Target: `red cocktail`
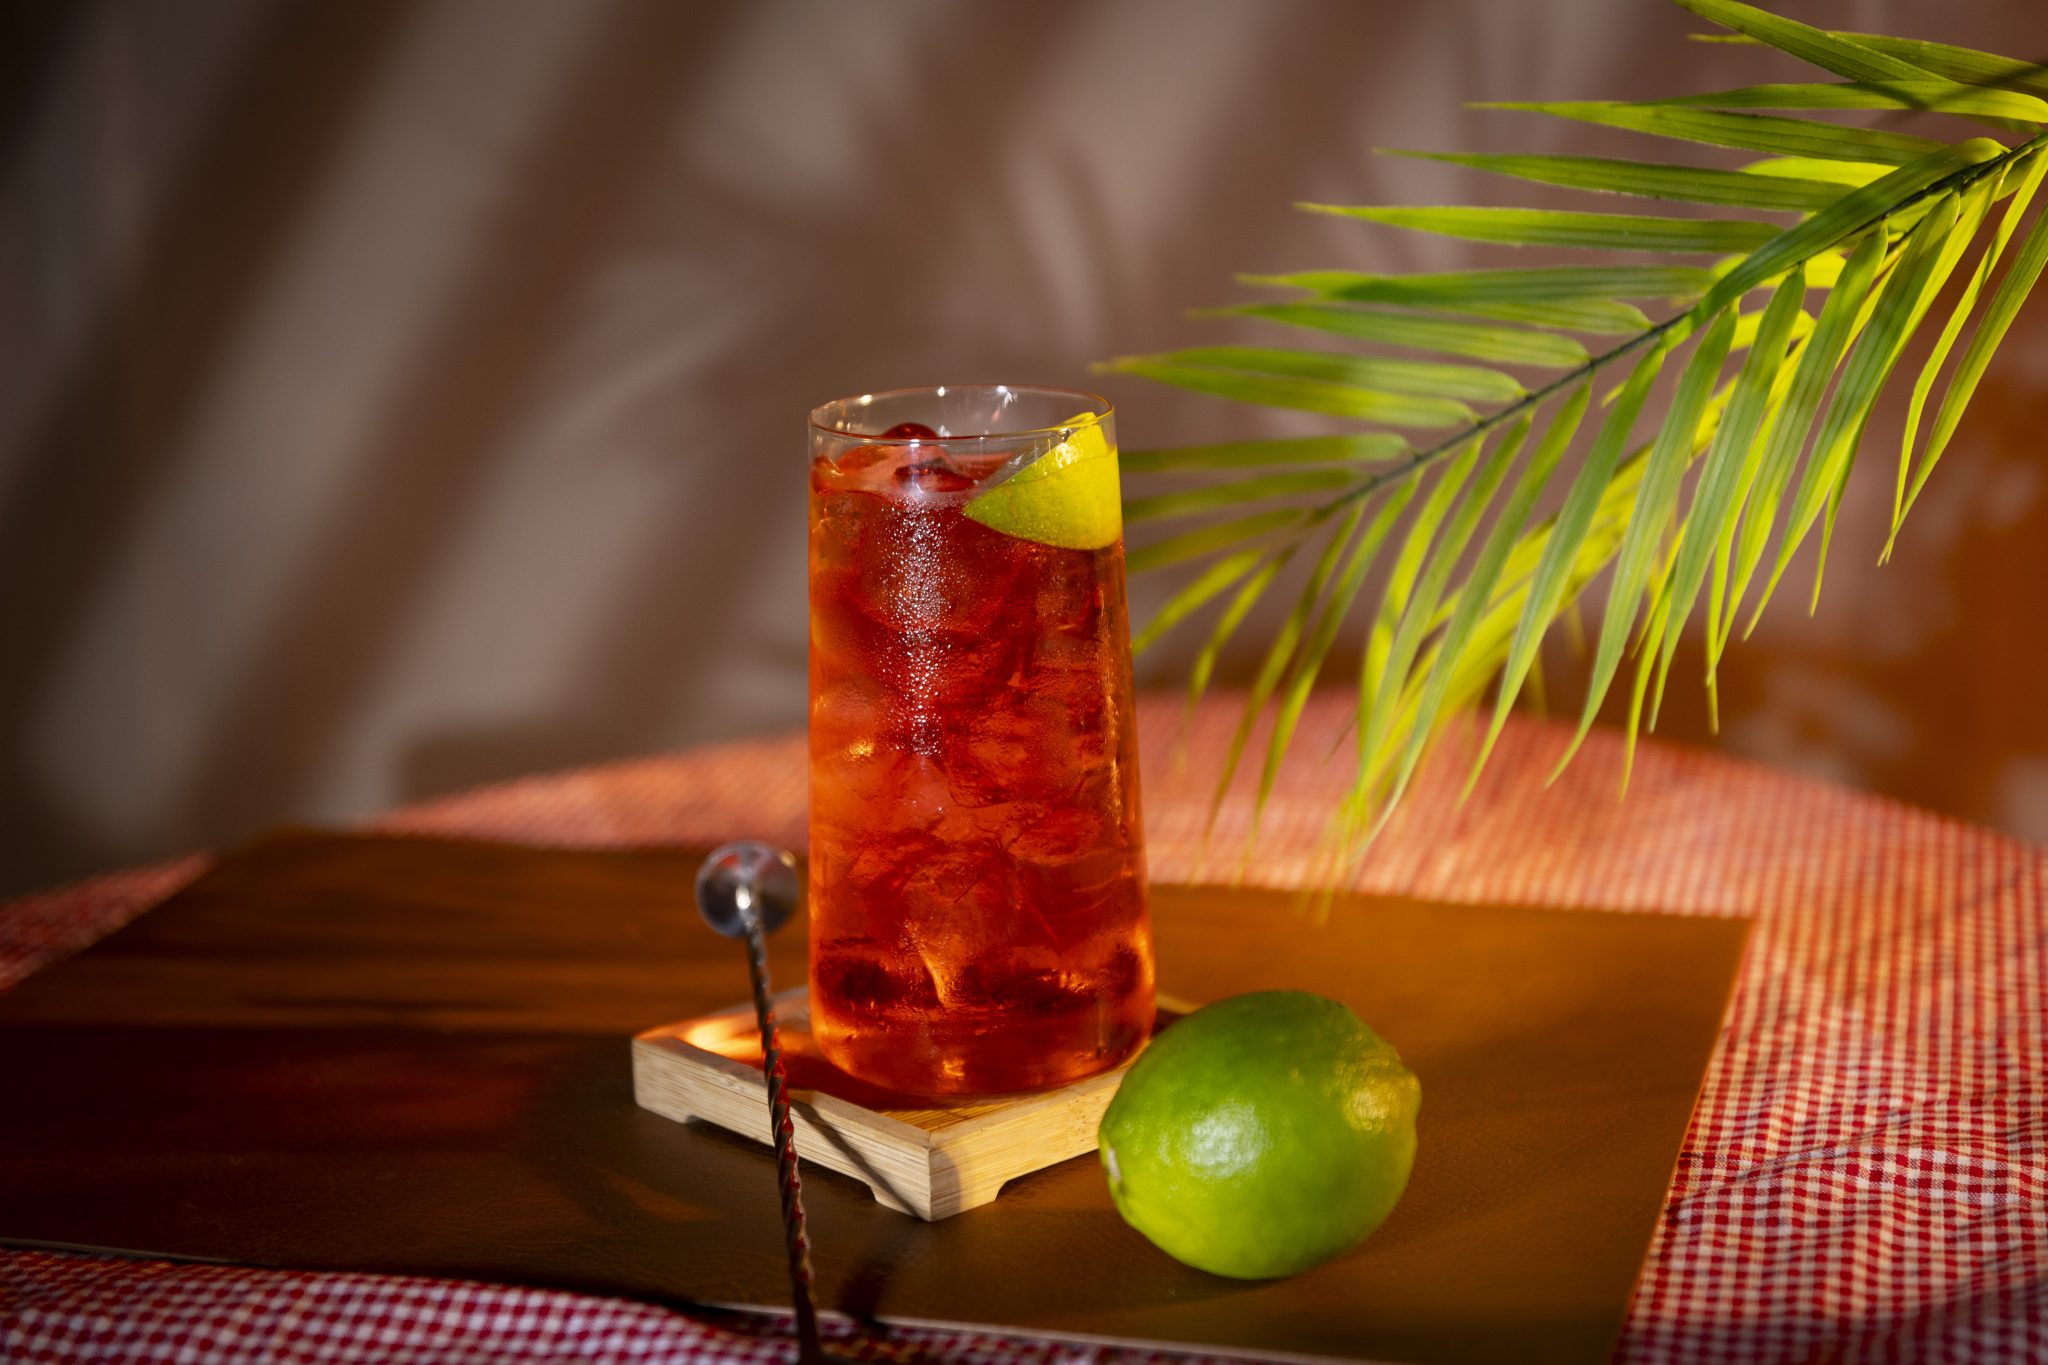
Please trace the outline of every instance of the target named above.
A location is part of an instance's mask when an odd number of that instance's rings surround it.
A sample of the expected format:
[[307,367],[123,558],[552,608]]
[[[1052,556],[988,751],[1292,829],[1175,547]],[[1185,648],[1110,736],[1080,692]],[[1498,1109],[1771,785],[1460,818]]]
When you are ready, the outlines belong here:
[[1050,1086],[1115,1066],[1143,1044],[1153,1015],[1153,974],[1140,821],[1120,522],[1115,517],[1114,439],[1108,404],[1090,395],[1058,390],[958,385],[829,403],[812,414],[810,724],[811,1026],[826,1057],[855,1076],[910,1094],[989,1093]]

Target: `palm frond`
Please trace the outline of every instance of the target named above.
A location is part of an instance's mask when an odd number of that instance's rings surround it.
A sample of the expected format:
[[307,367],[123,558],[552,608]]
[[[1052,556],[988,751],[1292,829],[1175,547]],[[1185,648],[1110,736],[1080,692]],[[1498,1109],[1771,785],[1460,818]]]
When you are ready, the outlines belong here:
[[1734,220],[1701,220],[1639,215],[1494,208],[1384,208],[1303,203],[1303,210],[1355,218],[1467,240],[1512,245],[1683,253],[1718,254],[1756,249],[1776,236],[1778,231],[1772,224]]
[[1123,451],[1118,460],[1127,474],[1351,462],[1378,462],[1413,454],[1407,440],[1393,433],[1366,432],[1333,435],[1229,442],[1167,449]]
[[1657,645],[1658,693],[1678,645],[1682,623],[1689,617],[1711,563],[1729,540],[1730,510],[1746,474],[1754,475],[1757,434],[1783,367],[1805,288],[1804,271],[1796,268],[1781,281],[1764,316],[1756,342],[1747,355],[1704,460],[1692,501],[1679,535],[1667,585],[1667,607],[1661,637],[1649,637]]
[[1335,303],[1247,305],[1234,308],[1196,310],[1194,316],[1239,316],[1252,317],[1422,352],[1463,357],[1499,364],[1563,367],[1582,365],[1591,358],[1583,342],[1559,333],[1500,326],[1423,313],[1341,302]]
[[[1844,267],[1796,366],[1788,392],[1767,416],[1768,436],[1760,442],[1755,472],[1746,485],[1739,536],[1723,598],[1724,614],[1717,631],[1724,641],[1759,563],[1802,448],[1838,363],[1866,319],[1871,287],[1884,260],[1886,244],[1882,233],[1867,234]],[[1710,650],[1709,671],[1718,663],[1718,651]]]
[[1577,155],[1474,154],[1393,151],[1389,154],[1458,165],[1556,186],[1664,200],[1774,211],[1810,211],[1830,205],[1840,196],[1840,184],[1821,178],[1775,173],[1768,174]]
[[1818,110],[1864,110],[1909,109],[1985,118],[2002,131],[2007,124],[2048,121],[2048,101],[2025,93],[1969,87],[1952,82],[1923,80],[1763,85],[1721,92],[1685,96],[1659,101],[1662,105],[1729,109]]
[[1660,338],[1635,367],[1613,404],[1577,478],[1573,482],[1532,573],[1531,584],[1511,640],[1491,724],[1480,749],[1468,787],[1490,754],[1513,703],[1536,660],[1541,641],[1567,602],[1576,595],[1573,569],[1594,526],[1596,515],[1614,484],[1615,467],[1668,352]]
[[[1424,716],[1437,714],[1452,700],[1460,666],[1491,608],[1500,612],[1493,599],[1512,551],[1523,536],[1537,499],[1548,482],[1584,416],[1590,390],[1581,384],[1554,414],[1540,444],[1494,524],[1491,533],[1456,594],[1427,668],[1412,671],[1406,687],[1413,689],[1418,678],[1422,686],[1412,703],[1413,710]],[[1410,713],[1407,705],[1397,711],[1380,702],[1377,709],[1385,719],[1365,748],[1361,769],[1366,779],[1364,790],[1377,797],[1382,811],[1389,814],[1411,780],[1429,736],[1427,727],[1412,724],[1402,733],[1394,722]],[[1483,675],[1458,696],[1461,701],[1475,695],[1484,682]],[[1398,756],[1386,758],[1399,731]],[[1503,646],[1508,638],[1506,630],[1496,629]],[[1506,612],[1501,612],[1500,626],[1509,625]]]
[[1106,363],[1107,370],[1176,375],[1189,368],[1294,377],[1400,395],[1452,398],[1479,402],[1509,402],[1527,392],[1519,381],[1502,371],[1480,366],[1331,352],[1236,346],[1217,346],[1188,349],[1154,356],[1129,357]]
[[[2048,97],[2048,68],[2036,63],[1992,54],[1969,48],[1925,40],[1835,30],[1827,35],[1902,61],[1923,71],[1974,87],[2015,90]],[[1693,36],[1695,40],[1737,44],[1759,44],[1757,38],[1738,32]]]
[[[1963,281],[1926,358],[1917,367],[1894,475],[1892,539],[1948,446],[1996,349],[2048,263],[2048,214],[2035,206],[2048,166],[2048,68],[1951,45],[1819,29],[1733,0],[1676,0],[1740,42],[1777,48],[1829,77],[1650,100],[1492,104],[1698,146],[1762,154],[1733,164],[1573,155],[1398,152],[1520,181],[1656,203],[1709,206],[1710,216],[1508,207],[1302,205],[1311,211],[1503,247],[1596,253],[1590,264],[1513,265],[1406,275],[1334,268],[1238,277],[1294,296],[1199,310],[1193,316],[1282,331],[1274,344],[1212,344],[1124,357],[1099,367],[1241,402],[1288,408],[1362,424],[1344,431],[1129,453],[1127,472],[1177,481],[1127,500],[1131,524],[1195,523],[1131,549],[1131,567],[1191,566],[1190,574],[1136,639],[1138,648],[1213,612],[1190,676],[1190,700],[1206,691],[1225,652],[1275,585],[1308,568],[1254,675],[1216,797],[1236,778],[1262,716],[1271,716],[1254,809],[1262,808],[1347,619],[1364,616],[1352,750],[1355,784],[1334,825],[1354,854],[1385,824],[1447,717],[1494,696],[1467,788],[1476,781],[1518,696],[1534,682],[1545,637],[1604,573],[1605,609],[1571,752],[1582,742],[1632,651],[1626,734],[1654,725],[1681,637],[1703,602],[1707,693],[1745,611],[1751,627],[1817,525],[1823,553],[1878,401],[1951,277]],[[1841,112],[1903,110],[1952,115],[1993,131],[1952,141],[1833,121]],[[1650,432],[1636,431],[1667,368],[1679,378]],[[1585,432],[1593,433],[1576,468],[1566,455]]]
[[1702,421],[1729,350],[1734,326],[1732,310],[1718,313],[1689,360],[1651,452],[1617,559],[1578,732],[1560,763],[1567,762],[1590,729],[1641,610],[1652,609],[1657,584],[1651,578],[1653,561],[1659,554],[1679,497],[1681,482],[1700,435]]
[[1806,158],[1906,165],[1940,149],[1943,144],[1920,136],[1767,115],[1723,112],[1644,102],[1582,101],[1574,102],[1516,102],[1479,104],[1478,108],[1530,112],[1719,147]]
[[[1892,537],[1952,436],[1974,390],[2018,308],[2033,287],[2048,261],[2048,219],[2037,215],[2020,256],[2001,281],[1944,395],[1927,449],[1915,467],[1911,482],[1895,514]],[[1983,265],[1966,292],[1972,302],[1990,268],[1994,266],[2017,220],[2038,187],[2043,169],[2048,167],[2048,153],[2035,156],[2012,208],[1985,254]],[[1952,327],[1966,311],[1959,307]],[[1938,353],[1928,372],[1942,358]]]

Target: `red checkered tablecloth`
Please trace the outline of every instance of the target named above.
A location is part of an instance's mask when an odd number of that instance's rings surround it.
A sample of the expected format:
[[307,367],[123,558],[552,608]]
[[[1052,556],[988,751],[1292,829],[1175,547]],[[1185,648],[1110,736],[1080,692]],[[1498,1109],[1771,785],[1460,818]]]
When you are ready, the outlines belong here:
[[[1567,733],[1528,720],[1511,726],[1474,794],[1460,804],[1462,736],[1452,735],[1358,875],[1361,888],[1434,899],[1757,917],[1756,932],[1617,1354],[1622,1361],[2048,1360],[2048,852],[1955,821],[1702,751],[1651,742],[1639,756],[1627,802],[1617,802],[1620,742],[1600,734],[1558,782],[1544,785]],[[795,1346],[779,1322],[685,1314],[622,1300],[427,1279],[285,1272],[20,1252],[0,1256],[0,1361],[790,1361]],[[711,842],[747,834],[801,844],[805,770],[803,740],[796,736],[738,743],[498,786],[393,813],[379,828],[581,846]],[[1297,886],[1320,872],[1326,816],[1345,775],[1313,760],[1339,745],[1350,697],[1313,702],[1248,859],[1249,794],[1229,800],[1205,841],[1204,817],[1236,708],[1218,698],[1187,721],[1167,698],[1142,705],[1146,821],[1153,877]],[[203,856],[21,899],[0,910],[0,987],[118,927],[205,868]],[[876,1360],[1068,1361],[1076,1349],[979,1335],[900,1331],[839,1343],[843,1353]],[[1085,1351],[1092,1360],[1144,1360],[1142,1352]]]

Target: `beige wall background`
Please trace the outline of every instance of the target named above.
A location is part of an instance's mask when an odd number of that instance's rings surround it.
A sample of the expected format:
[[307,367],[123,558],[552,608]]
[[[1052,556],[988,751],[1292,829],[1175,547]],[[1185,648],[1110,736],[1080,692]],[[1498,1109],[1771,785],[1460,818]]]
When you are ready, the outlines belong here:
[[[1370,148],[1594,148],[1585,130],[1461,108],[1473,99],[1639,97],[1786,77],[1768,54],[1685,42],[1692,18],[1656,0],[1102,0],[1098,3],[668,3],[663,0],[16,0],[0,13],[0,891],[232,839],[282,821],[346,821],[402,800],[499,778],[800,724],[804,710],[803,413],[819,400],[876,387],[997,377],[1088,384],[1088,359],[1227,336],[1181,310],[1236,299],[1235,270],[1458,266],[1462,248],[1291,212],[1291,200],[1427,202],[1515,195],[1454,170],[1374,157]],[[1888,569],[1874,568],[1890,481],[1884,432],[1846,507],[1819,617],[1780,609],[1727,666],[1721,746],[2048,840],[2048,723],[2044,723],[2048,304],[2035,301]],[[2048,54],[2048,18],[2035,0],[1785,2],[1799,18]],[[1277,430],[1285,417],[1116,381],[1127,447]],[[1667,733],[1704,735],[1696,693],[1676,687]],[[1157,685],[1178,677],[1172,646],[1140,671]]]

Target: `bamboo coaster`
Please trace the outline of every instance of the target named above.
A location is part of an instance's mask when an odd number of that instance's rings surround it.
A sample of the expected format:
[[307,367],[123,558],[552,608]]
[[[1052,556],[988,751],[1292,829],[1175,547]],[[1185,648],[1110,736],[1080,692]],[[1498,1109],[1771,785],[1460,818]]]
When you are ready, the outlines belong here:
[[[1050,1091],[967,1101],[936,1107],[871,1087],[835,1069],[819,1055],[809,1032],[807,990],[799,988],[777,994],[775,1004],[792,1092],[792,1113],[801,1159],[863,1181],[882,1205],[932,1222],[992,1202],[1007,1181],[1096,1149],[1098,1124],[1128,1065]],[[701,1120],[764,1143],[770,1140],[765,1081],[751,1004],[642,1032],[632,1043],[635,1096],[639,1106],[676,1121]],[[1161,1001],[1160,1025],[1187,1011]]]

